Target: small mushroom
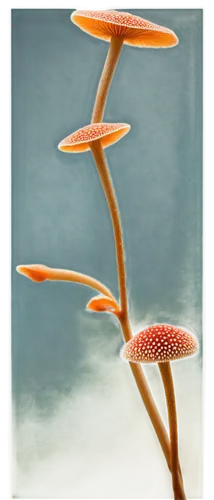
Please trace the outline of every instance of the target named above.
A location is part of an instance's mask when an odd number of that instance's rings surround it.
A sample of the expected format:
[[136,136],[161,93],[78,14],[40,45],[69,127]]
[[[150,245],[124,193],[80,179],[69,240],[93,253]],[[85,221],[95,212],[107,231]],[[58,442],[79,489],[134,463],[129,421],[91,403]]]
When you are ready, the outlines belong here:
[[45,281],[49,279],[48,277],[49,269],[47,266],[38,264],[32,264],[30,265],[17,265],[16,269],[18,273],[23,275],[35,282],[39,283]]
[[111,300],[115,307],[119,307],[116,300],[108,288],[99,281],[87,275],[77,272],[71,270],[51,268],[47,266],[39,264],[32,264],[28,265],[18,265],[16,268],[17,272],[37,283],[45,281],[65,281],[79,283],[92,288],[98,291],[106,296],[106,300]]
[[111,215],[115,240],[119,283],[121,307],[122,311],[127,311],[127,306],[126,282],[125,261],[123,246],[122,227],[121,228],[120,216],[115,193],[103,149],[120,140],[124,135],[128,133],[130,129],[130,125],[123,123],[93,123],[78,130],[60,142],[58,146],[59,150],[69,153],[77,153],[91,150],[100,178],[105,194]]
[[123,123],[98,123],[96,124],[91,124],[79,129],[72,134],[67,137],[58,144],[58,149],[64,152],[73,153],[78,153],[87,151],[91,148],[93,141],[100,141],[102,148],[105,148],[120,140],[124,135],[128,133],[130,129],[130,125]]
[[196,353],[198,349],[198,341],[194,335],[179,327],[165,324],[157,324],[147,328],[140,332],[127,342],[123,348],[121,353],[122,357],[130,362],[139,363],[152,363],[157,362],[159,367],[164,386],[167,404],[169,424],[171,451],[171,467],[174,493],[176,499],[186,499],[182,483],[179,469],[178,446],[177,421],[175,397],[173,381],[170,364],[171,361],[181,359],[192,355]]
[[80,11],[76,10],[71,14],[71,21],[84,31],[97,38],[110,42],[110,46],[101,78],[98,89],[92,117],[92,123],[101,122],[103,116],[106,99],[115,68],[120,55],[123,44],[140,47],[153,48],[161,48],[172,47],[178,44],[178,38],[172,30],[153,23],[138,16],[133,15],[129,13],[112,10],[106,11]]
[[88,303],[86,307],[89,310],[96,312],[109,312],[116,315],[117,317],[120,312],[120,308],[118,304],[112,299],[108,297],[102,296],[96,296],[91,299]]

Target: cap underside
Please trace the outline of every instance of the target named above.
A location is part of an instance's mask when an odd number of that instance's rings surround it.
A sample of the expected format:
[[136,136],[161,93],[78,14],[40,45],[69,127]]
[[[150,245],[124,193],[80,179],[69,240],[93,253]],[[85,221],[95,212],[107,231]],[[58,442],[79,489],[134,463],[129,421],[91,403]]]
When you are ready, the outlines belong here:
[[58,146],[61,151],[71,153],[76,153],[85,152],[90,149],[90,143],[96,140],[100,140],[102,147],[106,148],[120,140],[121,138],[129,132],[131,126],[127,125],[115,130],[107,132],[103,135],[98,132],[96,136],[95,133],[92,137],[86,140],[78,140],[78,137],[76,142],[70,143],[69,142],[71,139],[73,134],[64,139]]
[[72,20],[79,28],[95,37],[102,39],[109,42],[112,36],[123,37],[125,44],[135,46],[153,48],[158,48],[171,47],[177,45],[178,40],[175,34],[170,30],[165,29],[156,25],[149,29],[146,27],[134,27],[107,21],[102,19],[87,17],[83,15],[73,14],[72,16]]

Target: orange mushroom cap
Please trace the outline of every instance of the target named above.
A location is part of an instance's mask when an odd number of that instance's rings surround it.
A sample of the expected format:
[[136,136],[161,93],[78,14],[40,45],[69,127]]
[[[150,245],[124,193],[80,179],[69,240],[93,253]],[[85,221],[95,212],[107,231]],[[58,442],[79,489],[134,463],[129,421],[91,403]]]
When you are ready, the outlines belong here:
[[72,12],[71,19],[79,28],[93,36],[110,42],[111,37],[122,37],[125,44],[142,47],[159,48],[172,47],[178,44],[178,39],[174,32],[171,30],[162,26],[157,25],[138,16],[136,16],[126,12],[121,12],[113,10],[105,11],[77,11]]
[[120,309],[117,303],[117,302],[110,298],[105,296],[96,296],[91,299],[88,303],[86,307],[88,309],[95,312],[112,312],[112,313],[117,315],[120,311]]
[[123,348],[121,354],[123,358],[131,362],[150,363],[159,362],[157,363],[168,362],[187,357],[196,353],[198,349],[198,342],[195,336],[181,328],[176,326],[161,324],[157,324],[147,328],[140,332],[127,342]]
[[30,265],[20,265],[16,267],[17,272],[25,276],[35,282],[42,282],[48,279],[48,272],[49,268],[47,266],[38,264],[34,264]]
[[100,140],[103,148],[105,148],[120,140],[122,137],[128,133],[130,129],[130,125],[123,123],[94,123],[86,126],[76,131],[61,141],[58,146],[58,149],[64,152],[73,153],[78,153],[88,151],[90,148],[90,143],[96,140]]

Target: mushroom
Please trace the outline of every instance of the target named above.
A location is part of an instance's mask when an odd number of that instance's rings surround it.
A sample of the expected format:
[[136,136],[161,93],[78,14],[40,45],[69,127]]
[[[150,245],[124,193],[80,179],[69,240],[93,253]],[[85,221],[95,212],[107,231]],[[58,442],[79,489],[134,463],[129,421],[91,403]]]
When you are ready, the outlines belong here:
[[[126,343],[132,338],[132,334],[128,314],[128,308],[126,280],[125,257],[122,230],[118,205],[111,178],[108,168],[103,149],[118,140],[129,131],[130,126],[126,124],[116,124],[98,123],[89,125],[75,132],[59,143],[58,147],[61,151],[75,153],[86,151],[90,149],[93,155],[98,172],[102,183],[109,208],[113,227],[116,251],[120,299],[120,312],[118,316]],[[170,459],[170,447],[167,433],[153,398],[141,366],[130,363],[130,367],[134,377],[141,396],[152,423],[165,456],[169,469],[171,468]]]
[[48,273],[49,269],[47,266],[38,264],[33,264],[29,265],[19,265],[15,268],[18,273],[23,275],[30,279],[36,283],[43,282],[49,279],[48,277]]
[[116,65],[120,55],[123,44],[140,47],[155,48],[163,48],[176,46],[178,43],[178,39],[174,32],[167,28],[160,26],[142,18],[126,12],[121,12],[113,10],[105,11],[81,11],[75,10],[71,16],[71,21],[84,31],[97,38],[110,42],[110,46],[98,88],[91,123],[101,122],[103,115],[107,96]]
[[94,141],[99,141],[103,148],[105,148],[120,140],[122,137],[128,133],[130,129],[130,125],[123,123],[99,123],[95,124],[91,124],[79,129],[72,134],[67,137],[59,143],[58,147],[60,151],[71,153],[78,153],[87,151],[91,149],[93,150],[93,145]]
[[18,265],[16,268],[17,272],[37,283],[47,281],[66,281],[78,283],[82,284],[95,289],[106,296],[106,299],[111,300],[114,307],[119,309],[119,305],[118,305],[116,300],[108,288],[99,281],[87,275],[73,271],[68,270],[51,268],[47,266],[39,264],[33,264],[29,265]]
[[120,290],[121,306],[122,309],[127,309],[126,284],[125,267],[125,263],[123,245],[122,230],[120,220],[120,216],[116,198],[110,175],[108,169],[103,149],[116,142],[129,132],[130,128],[130,125],[123,123],[99,123],[97,124],[90,124],[78,130],[60,142],[58,146],[59,150],[72,153],[77,153],[91,150],[98,170],[110,210],[112,220],[115,239]]
[[116,302],[111,298],[104,296],[96,296],[91,299],[88,303],[86,307],[89,310],[96,312],[109,312],[116,315],[120,314],[120,308]]
[[176,500],[181,500],[186,499],[181,479],[181,473],[179,469],[178,444],[177,419],[175,397],[172,374],[170,364],[171,361],[184,358],[192,355],[196,353],[198,349],[198,342],[195,336],[191,333],[186,331],[182,328],[166,324],[156,324],[143,330],[133,337],[123,348],[121,352],[122,357],[132,363],[153,363],[157,362],[159,367],[164,386],[168,412],[171,453],[171,468],[174,494]]

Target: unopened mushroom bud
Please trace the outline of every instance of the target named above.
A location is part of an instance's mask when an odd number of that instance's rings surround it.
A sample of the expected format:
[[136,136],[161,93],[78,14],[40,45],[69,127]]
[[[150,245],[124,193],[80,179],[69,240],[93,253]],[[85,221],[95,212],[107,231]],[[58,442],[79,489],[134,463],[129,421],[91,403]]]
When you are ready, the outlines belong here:
[[20,265],[16,267],[17,272],[25,276],[33,281],[38,283],[41,282],[46,281],[48,278],[48,273],[49,269],[47,266],[38,264],[34,264],[30,265]]
[[108,297],[100,296],[96,296],[98,297],[93,297],[88,303],[86,307],[89,310],[96,312],[110,312],[116,315],[120,314],[120,309],[118,303],[112,299]]
[[119,305],[118,305],[116,300],[108,288],[104,284],[88,275],[73,271],[70,270],[53,268],[44,265],[38,264],[34,264],[30,265],[18,265],[16,268],[17,272],[37,283],[42,282],[46,280],[51,281],[65,281],[77,283],[85,285],[94,289],[105,295],[106,300],[111,300],[114,307],[119,309]]
[[127,342],[123,348],[121,353],[122,357],[130,362],[137,363],[153,363],[157,362],[159,367],[164,386],[166,398],[168,413],[170,435],[171,451],[171,465],[174,495],[176,499],[184,500],[186,498],[179,468],[178,447],[177,419],[175,397],[173,381],[170,364],[171,361],[177,360],[194,355],[198,350],[199,345],[195,336],[182,328],[165,324],[157,324],[147,328],[140,332]]

